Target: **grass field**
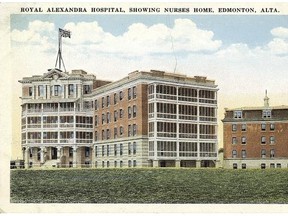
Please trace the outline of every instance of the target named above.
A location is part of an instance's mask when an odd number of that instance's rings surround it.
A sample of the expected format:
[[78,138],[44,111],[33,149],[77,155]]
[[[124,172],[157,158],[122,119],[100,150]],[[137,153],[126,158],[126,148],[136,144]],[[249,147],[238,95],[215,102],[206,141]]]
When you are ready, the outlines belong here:
[[203,169],[152,169],[65,169],[43,170],[11,170],[11,202],[14,203],[288,203],[288,169],[245,170]]

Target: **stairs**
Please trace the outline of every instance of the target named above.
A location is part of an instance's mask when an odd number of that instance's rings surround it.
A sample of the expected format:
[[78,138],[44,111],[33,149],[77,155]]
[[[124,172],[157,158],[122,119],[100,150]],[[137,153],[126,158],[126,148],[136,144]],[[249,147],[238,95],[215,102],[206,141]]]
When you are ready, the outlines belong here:
[[58,160],[56,159],[52,160],[47,160],[41,167],[45,169],[50,168],[57,168],[57,164],[59,164]]

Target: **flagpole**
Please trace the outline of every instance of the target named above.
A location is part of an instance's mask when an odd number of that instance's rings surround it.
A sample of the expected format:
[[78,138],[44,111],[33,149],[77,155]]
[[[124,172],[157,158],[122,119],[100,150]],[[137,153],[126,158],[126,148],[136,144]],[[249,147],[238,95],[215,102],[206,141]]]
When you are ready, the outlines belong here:
[[62,61],[65,72],[66,72],[66,70],[64,62],[62,56],[62,37],[69,37],[69,39],[71,35],[70,31],[67,31],[59,28],[58,35],[58,52],[56,60],[55,67],[57,67],[57,62],[59,66],[60,71],[61,69],[61,61]]

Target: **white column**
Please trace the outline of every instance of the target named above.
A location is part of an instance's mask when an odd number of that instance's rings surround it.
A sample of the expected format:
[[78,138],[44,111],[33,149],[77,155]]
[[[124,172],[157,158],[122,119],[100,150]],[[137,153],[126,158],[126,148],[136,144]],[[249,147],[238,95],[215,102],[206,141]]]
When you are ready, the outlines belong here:
[[196,168],[201,168],[201,160],[196,160]]
[[[197,89],[197,157],[199,161],[200,158],[200,113],[199,98],[199,89]],[[197,166],[197,161],[196,163],[196,168]]]
[[177,160],[176,158],[175,162],[175,166],[176,168],[180,168],[180,160]]
[[159,161],[157,160],[153,160],[153,167],[156,167],[154,168],[159,167]]
[[49,85],[47,85],[47,99],[50,99],[51,98],[50,94],[51,90],[51,86]]
[[25,163],[25,167],[26,169],[29,168],[29,147],[26,147],[25,152],[25,157],[24,155],[25,159],[24,157]]
[[95,147],[96,146],[92,145],[91,150],[91,155],[92,153],[91,158],[91,167],[94,168],[95,168]]
[[77,166],[77,149],[78,147],[77,146],[73,146],[73,167],[76,168]]
[[44,162],[44,147],[39,148],[41,149],[40,152],[40,163],[43,164]]
[[61,167],[61,156],[62,156],[61,152],[62,146],[58,146],[57,149],[57,162],[59,163],[59,167]]

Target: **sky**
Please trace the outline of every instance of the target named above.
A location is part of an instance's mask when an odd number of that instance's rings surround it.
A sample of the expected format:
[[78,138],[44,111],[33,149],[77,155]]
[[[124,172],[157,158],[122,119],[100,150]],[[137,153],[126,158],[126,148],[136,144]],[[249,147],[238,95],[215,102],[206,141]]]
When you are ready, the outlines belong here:
[[[287,88],[288,78],[287,74],[288,62],[288,17],[284,15],[255,16],[245,15],[210,16],[206,15],[111,15],[59,15],[55,14],[23,15],[15,14],[10,16],[11,46],[11,53],[16,63],[12,66],[15,91],[14,96],[16,107],[15,113],[20,113],[20,105],[21,85],[17,81],[24,77],[35,75],[41,75],[51,68],[55,67],[58,45],[58,27],[72,31],[71,38],[63,38],[63,58],[67,71],[74,69],[82,69],[90,73],[95,74],[97,78],[115,81],[124,77],[130,72],[137,70],[149,70],[153,69],[179,73],[189,76],[204,76],[215,81],[218,86],[219,145],[221,147],[222,123],[223,115],[225,107],[231,108],[247,106],[262,106],[266,88],[272,106],[277,105],[288,104],[288,95]],[[20,114],[14,116],[16,131],[20,131],[18,120]]]

